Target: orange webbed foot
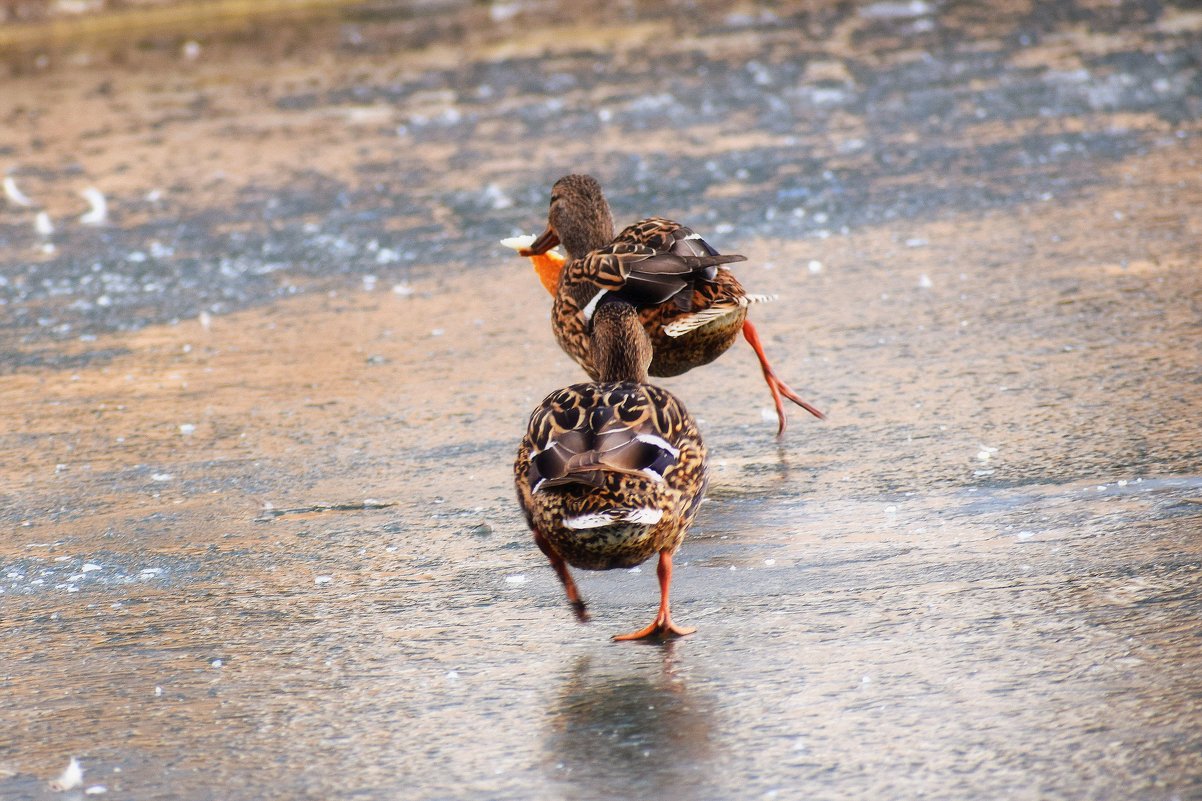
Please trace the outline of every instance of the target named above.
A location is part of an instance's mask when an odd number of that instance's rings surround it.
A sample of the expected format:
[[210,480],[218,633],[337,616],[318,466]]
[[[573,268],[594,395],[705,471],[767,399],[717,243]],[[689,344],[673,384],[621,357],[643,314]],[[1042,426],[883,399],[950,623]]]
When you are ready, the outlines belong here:
[[662,640],[666,640],[689,635],[696,631],[696,627],[684,627],[674,624],[670,618],[663,620],[657,618],[654,622],[644,628],[637,631],[613,636],[612,641],[632,641],[652,638]]
[[660,605],[656,618],[649,626],[634,632],[613,636],[613,641],[629,641],[653,638],[660,640],[666,640],[686,636],[695,632],[695,628],[678,626],[673,623],[670,610],[669,593],[673,569],[673,558],[671,550],[660,551],[660,556],[657,568],[657,575],[661,594]]
[[753,348],[760,363],[764,377],[772,395],[779,423],[778,436],[783,435],[787,427],[787,417],[782,400],[782,396],[801,407],[819,419],[825,419],[825,415],[816,408],[802,399],[786,384],[778,377],[768,361],[758,333],[749,320],[744,322],[743,327],[744,337]]

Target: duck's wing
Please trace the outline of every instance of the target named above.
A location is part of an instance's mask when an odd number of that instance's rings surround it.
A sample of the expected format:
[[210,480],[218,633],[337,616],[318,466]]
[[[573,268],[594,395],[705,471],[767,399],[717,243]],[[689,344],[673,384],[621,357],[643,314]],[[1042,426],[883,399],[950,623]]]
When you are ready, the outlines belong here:
[[[653,483],[661,483],[680,457],[680,448],[674,443],[686,426],[684,409],[671,395],[653,386],[630,383],[574,385],[551,394],[531,417],[527,433],[531,446],[527,479],[532,493],[576,483],[600,488],[610,474],[622,474],[642,477]],[[636,497],[614,501],[624,510],[644,506]]]
[[721,265],[745,260],[744,256],[735,254],[725,255],[682,256],[675,253],[657,251],[643,245],[628,243],[616,243],[585,255],[582,270],[599,291],[584,308],[586,320],[603,294],[612,293],[638,308],[654,306],[673,300],[684,307],[691,305],[692,292],[686,291],[700,284],[714,281]]
[[658,252],[667,252],[682,256],[717,256],[719,252],[692,229],[675,221],[660,217],[651,217],[636,222],[621,231],[615,238],[614,243],[626,243],[644,246]]
[[668,337],[678,337],[757,303],[769,302],[776,299],[775,295],[747,294],[731,273],[726,272],[719,275],[715,281],[697,285],[694,289],[688,305],[676,304],[666,304],[659,309],[657,318]]

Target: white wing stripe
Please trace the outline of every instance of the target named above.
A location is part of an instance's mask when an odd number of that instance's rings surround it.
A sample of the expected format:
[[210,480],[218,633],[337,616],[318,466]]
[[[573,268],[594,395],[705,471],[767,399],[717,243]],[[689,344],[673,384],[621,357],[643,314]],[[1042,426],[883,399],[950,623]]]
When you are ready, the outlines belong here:
[[585,321],[589,321],[593,315],[596,307],[600,300],[606,293],[608,290],[602,289],[594,296],[582,310],[581,313]]
[[679,457],[680,451],[661,437],[656,435],[643,433],[636,436],[635,439],[655,446],[667,451],[675,458]]
[[598,528],[619,523],[632,523],[638,525],[652,525],[659,522],[663,516],[663,510],[645,507],[633,509],[617,509],[594,513],[563,518],[563,525],[567,528],[575,530]]

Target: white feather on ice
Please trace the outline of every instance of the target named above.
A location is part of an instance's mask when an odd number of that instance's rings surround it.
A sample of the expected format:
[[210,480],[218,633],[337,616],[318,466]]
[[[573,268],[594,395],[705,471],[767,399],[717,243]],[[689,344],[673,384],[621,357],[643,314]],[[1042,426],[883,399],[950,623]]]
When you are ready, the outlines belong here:
[[37,233],[43,237],[48,237],[52,235],[55,229],[49,214],[43,210],[38,212],[35,217],[34,226]]
[[82,785],[83,781],[83,770],[76,758],[71,757],[70,761],[60,776],[49,783],[50,789],[59,792],[63,792],[74,789]]
[[89,203],[90,209],[78,219],[81,224],[93,226],[99,226],[107,223],[107,202],[105,197],[96,187],[88,187],[81,191],[80,195]]
[[31,207],[35,205],[33,201],[20,190],[15,180],[11,175],[4,178],[3,185],[4,192],[9,201],[18,206],[25,207]]

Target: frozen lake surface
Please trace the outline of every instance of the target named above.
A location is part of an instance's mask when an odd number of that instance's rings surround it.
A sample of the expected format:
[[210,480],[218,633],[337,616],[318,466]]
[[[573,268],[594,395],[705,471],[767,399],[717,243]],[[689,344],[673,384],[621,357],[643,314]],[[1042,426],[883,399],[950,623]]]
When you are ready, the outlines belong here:
[[[337,4],[285,19],[253,17],[95,38],[89,33],[6,44],[0,156],[7,180],[0,209],[0,647],[0,798],[261,799],[1202,798],[1202,435],[1202,234],[1201,15],[1188,3],[1050,3],[981,11],[945,3],[663,4],[647,12],[521,3]],[[498,238],[542,230],[550,182],[573,169],[599,177],[621,223],[656,212],[690,223],[720,250],[748,255],[737,271],[750,292],[781,295],[752,313],[780,375],[831,417],[824,424],[797,413],[780,441],[753,353],[741,343],[708,368],[663,382],[698,416],[713,459],[710,493],[678,557],[672,612],[698,633],[667,645],[611,644],[609,635],[644,623],[657,603],[654,568],[577,576],[595,620],[579,626],[523,522],[511,489],[511,464],[528,411],[550,390],[582,378],[549,334],[550,298]],[[74,790],[51,789],[74,757],[83,771]]]

